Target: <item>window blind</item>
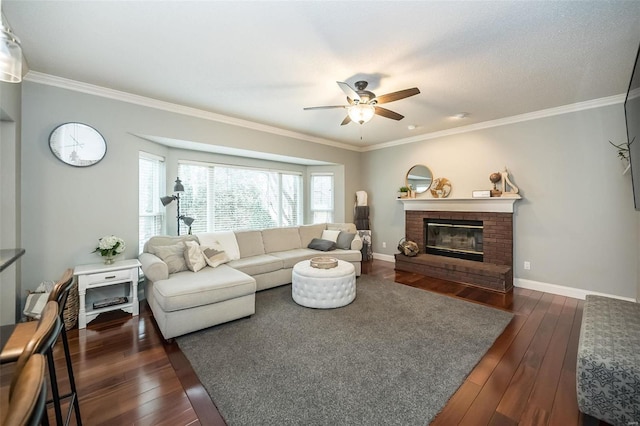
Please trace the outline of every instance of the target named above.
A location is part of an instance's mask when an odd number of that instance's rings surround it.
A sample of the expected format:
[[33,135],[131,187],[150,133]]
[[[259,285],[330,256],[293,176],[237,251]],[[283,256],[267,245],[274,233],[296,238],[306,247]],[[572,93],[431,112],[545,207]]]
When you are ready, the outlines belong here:
[[224,230],[259,229],[283,226],[294,226],[302,223],[302,176],[294,173],[223,165],[208,165],[188,163],[179,163],[179,175],[185,186],[185,191],[181,198],[181,213],[196,219],[192,226],[192,232],[210,232]]
[[160,198],[161,196],[161,191],[164,186],[164,158],[141,152],[139,156],[139,252],[141,253],[144,245],[152,236],[164,233],[164,210],[161,206]]

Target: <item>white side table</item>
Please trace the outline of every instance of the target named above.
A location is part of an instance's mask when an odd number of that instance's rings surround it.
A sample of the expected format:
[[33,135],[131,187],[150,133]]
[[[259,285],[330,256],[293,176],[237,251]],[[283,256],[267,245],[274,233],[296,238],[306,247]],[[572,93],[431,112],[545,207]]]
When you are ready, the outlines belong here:
[[[139,315],[138,289],[138,269],[142,264],[136,259],[117,261],[110,265],[98,264],[80,265],[75,268],[74,273],[77,277],[78,282],[79,302],[79,313],[78,317],[79,329],[84,329],[88,323],[94,319],[101,313],[120,309],[135,316]],[[93,304],[96,298],[91,296],[91,290],[98,288],[123,283],[129,283],[129,290],[126,303],[121,303],[94,309]]]

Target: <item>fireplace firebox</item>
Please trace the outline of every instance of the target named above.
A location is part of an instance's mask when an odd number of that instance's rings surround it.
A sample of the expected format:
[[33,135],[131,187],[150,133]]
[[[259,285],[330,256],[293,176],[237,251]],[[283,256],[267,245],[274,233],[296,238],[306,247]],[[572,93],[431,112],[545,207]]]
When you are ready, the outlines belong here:
[[429,254],[483,262],[483,222],[474,220],[440,219],[424,218],[424,242],[425,252]]

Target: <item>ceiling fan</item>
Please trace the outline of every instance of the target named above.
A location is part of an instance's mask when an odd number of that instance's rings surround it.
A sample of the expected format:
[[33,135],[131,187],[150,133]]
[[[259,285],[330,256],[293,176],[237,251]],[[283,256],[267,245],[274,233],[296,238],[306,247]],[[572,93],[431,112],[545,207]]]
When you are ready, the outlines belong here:
[[364,81],[357,81],[355,84],[356,89],[351,88],[346,82],[336,82],[347,96],[348,105],[321,106],[313,107],[305,107],[304,110],[343,108],[347,108],[348,114],[340,125],[345,125],[353,121],[363,124],[371,120],[374,114],[396,120],[401,120],[404,116],[393,111],[383,108],[377,105],[395,101],[419,94],[420,92],[418,88],[412,88],[377,96],[373,92],[366,90],[368,82]]

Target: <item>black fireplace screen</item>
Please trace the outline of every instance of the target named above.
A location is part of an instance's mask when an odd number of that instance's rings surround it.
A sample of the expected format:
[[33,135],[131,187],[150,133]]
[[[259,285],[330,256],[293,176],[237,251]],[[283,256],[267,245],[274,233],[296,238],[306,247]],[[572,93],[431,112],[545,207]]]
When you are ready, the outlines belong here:
[[425,250],[427,254],[431,254],[457,258],[483,262],[483,221],[454,220],[444,219],[424,219],[425,223]]

